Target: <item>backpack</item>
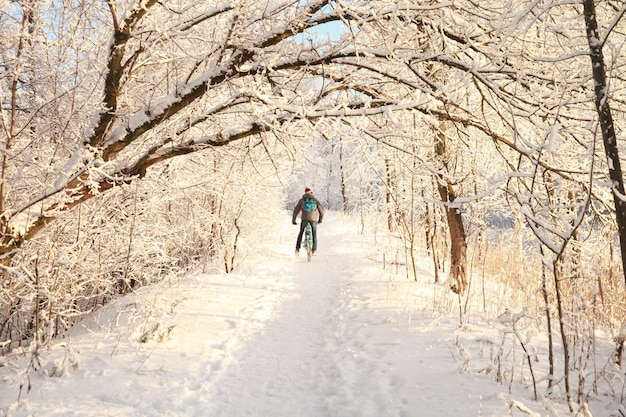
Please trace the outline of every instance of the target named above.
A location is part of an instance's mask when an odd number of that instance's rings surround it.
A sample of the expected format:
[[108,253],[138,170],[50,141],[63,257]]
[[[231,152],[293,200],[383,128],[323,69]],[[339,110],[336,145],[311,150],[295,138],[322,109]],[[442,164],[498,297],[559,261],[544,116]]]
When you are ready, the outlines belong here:
[[314,212],[316,209],[317,204],[315,199],[312,197],[305,197],[303,200],[302,207],[302,211],[305,212]]

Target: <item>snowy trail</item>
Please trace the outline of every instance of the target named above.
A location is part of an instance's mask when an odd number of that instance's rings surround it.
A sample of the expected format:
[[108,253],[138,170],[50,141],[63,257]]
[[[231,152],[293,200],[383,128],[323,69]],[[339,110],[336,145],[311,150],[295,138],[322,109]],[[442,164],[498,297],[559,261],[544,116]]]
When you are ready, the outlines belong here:
[[[367,317],[366,301],[352,295],[349,282],[359,271],[358,265],[369,265],[360,252],[356,255],[340,253],[346,243],[331,235],[325,238],[329,243],[310,264],[300,259],[293,260],[292,271],[294,278],[292,298],[280,305],[275,317],[264,330],[248,341],[247,346],[234,360],[236,364],[215,381],[214,405],[208,415],[222,416],[257,415],[312,416],[361,415],[358,410],[367,410],[372,417],[385,415],[379,404],[389,402],[389,388],[397,388],[398,381],[386,379],[384,374],[388,364],[380,361],[381,348],[372,352],[364,352],[362,327],[366,329],[369,323],[357,319]],[[386,415],[402,415],[402,413],[392,413]]]
[[[459,371],[456,339],[472,339],[459,327],[455,317],[434,312],[426,295],[435,288],[426,282],[422,286],[396,278],[373,260],[375,249],[355,232],[357,227],[332,218],[319,227],[320,251],[312,262],[292,256],[296,227],[278,227],[268,247],[259,249],[259,259],[250,259],[236,275],[214,274],[192,276],[144,289],[103,309],[72,331],[71,336],[42,353],[37,371],[24,372],[29,355],[11,355],[0,367],[0,416],[13,417],[87,416],[310,417],[428,417],[523,416],[512,405],[529,403],[530,393],[494,383],[489,378]],[[531,409],[545,411],[539,403],[532,403]],[[490,337],[484,330],[473,339]],[[562,415],[555,407],[549,415]]]
[[[456,374],[456,364],[448,352],[449,340],[447,336],[429,346],[434,356],[432,362],[414,339],[419,338],[419,330],[406,333],[405,313],[387,305],[385,289],[389,285],[371,270],[381,270],[368,259],[367,244],[347,235],[342,227],[330,223],[320,233],[323,244],[319,254],[310,264],[305,259],[288,257],[281,272],[284,278],[291,278],[292,282],[265,327],[246,342],[246,347],[234,354],[232,366],[210,382],[209,395],[207,416],[309,416],[313,417],[366,416],[376,417],[391,416],[442,416],[453,410],[457,415],[478,416],[480,406],[478,397],[472,400],[474,387],[468,382],[469,391],[461,390],[456,401],[441,373]],[[282,257],[291,252],[291,245],[285,245],[275,256]],[[442,357],[447,361],[447,366],[440,363]]]

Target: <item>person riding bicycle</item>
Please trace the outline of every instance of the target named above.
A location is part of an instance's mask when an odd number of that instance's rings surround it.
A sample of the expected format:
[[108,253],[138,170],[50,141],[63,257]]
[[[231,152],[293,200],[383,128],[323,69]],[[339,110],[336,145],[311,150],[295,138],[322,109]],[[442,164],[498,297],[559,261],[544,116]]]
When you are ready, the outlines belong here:
[[317,224],[321,224],[324,214],[324,210],[318,199],[313,196],[313,191],[307,187],[304,194],[300,199],[294,208],[292,218],[292,224],[297,225],[296,219],[299,213],[301,213],[301,217],[300,230],[298,235],[296,244],[295,255],[299,255],[303,234],[307,224],[311,224],[312,234],[312,240],[313,242],[312,251],[315,255],[317,248]]

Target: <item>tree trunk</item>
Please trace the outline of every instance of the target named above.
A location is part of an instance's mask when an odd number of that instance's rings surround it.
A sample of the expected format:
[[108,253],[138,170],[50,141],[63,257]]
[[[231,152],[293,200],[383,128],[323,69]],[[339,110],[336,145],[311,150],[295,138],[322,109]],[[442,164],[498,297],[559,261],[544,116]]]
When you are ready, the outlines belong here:
[[455,197],[447,185],[438,182],[438,190],[442,200],[446,205],[446,215],[450,234],[451,252],[451,275],[453,279],[453,283],[451,287],[452,291],[458,294],[463,294],[467,286],[466,271],[466,257],[467,249],[466,236],[460,210],[450,205],[454,200]]
[[395,231],[394,222],[394,211],[392,208],[392,197],[391,193],[393,188],[393,180],[392,176],[390,159],[386,157],[385,161],[386,175],[386,206],[388,211],[387,214],[388,230],[391,232]]
[[[446,216],[450,235],[451,253],[451,276],[453,280],[451,287],[452,291],[460,295],[463,294],[467,287],[466,268],[467,248],[466,235],[460,210],[452,205],[456,197],[451,185],[440,173],[437,183],[437,187],[442,201],[445,205]],[[444,160],[444,170],[449,170],[445,161],[445,137],[441,132],[437,137],[437,141],[435,146],[436,154]]]
[[30,36],[33,32],[34,6],[29,3],[23,6],[23,13],[21,25],[21,31],[17,48],[15,52],[15,61],[14,68],[11,69],[12,73],[10,96],[10,119],[8,123],[8,131],[5,132],[6,138],[4,145],[4,151],[0,163],[0,232],[2,235],[2,241],[10,241],[12,232],[9,228],[7,217],[7,196],[9,192],[7,183],[10,162],[11,149],[16,138],[16,131],[21,130],[16,126],[19,110],[18,98],[20,93],[23,62],[26,48],[30,45]]
[[348,209],[348,199],[347,195],[346,186],[345,170],[343,158],[343,146],[341,138],[339,140],[339,161],[340,187],[342,199],[342,213],[346,213]]
[[565,308],[559,274],[560,268],[559,266],[560,258],[558,255],[553,263],[552,268],[555,284],[555,290],[560,331],[562,344],[563,344],[563,360],[565,392],[568,405],[571,411],[573,411],[571,396],[570,371],[570,347],[567,328],[566,327]]
[[543,245],[540,245],[540,253],[542,258],[541,269],[541,291],[543,298],[545,310],[548,341],[548,361],[549,369],[548,388],[551,388],[554,384],[554,345],[552,331],[552,320],[550,308],[550,304],[547,286],[546,270],[547,266],[543,260],[545,256]]
[[604,43],[599,37],[598,28],[595,13],[594,0],[583,0],[584,14],[587,37],[590,49],[590,57],[592,64],[592,70],[595,88],[595,103],[600,124],[612,187],[617,224],[620,241],[621,257],[624,277],[626,282],[626,207],[623,177],[618,151],[616,135],[608,98],[608,89],[606,79],[606,72],[602,49]]

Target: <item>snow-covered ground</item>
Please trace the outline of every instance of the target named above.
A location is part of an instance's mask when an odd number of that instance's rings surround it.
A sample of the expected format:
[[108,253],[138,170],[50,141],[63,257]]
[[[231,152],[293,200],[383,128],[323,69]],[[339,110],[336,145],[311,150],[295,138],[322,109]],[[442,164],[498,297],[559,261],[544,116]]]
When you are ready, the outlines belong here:
[[[276,227],[266,246],[249,256],[236,274],[214,273],[190,276],[139,291],[104,308],[76,327],[66,339],[56,341],[53,348],[41,352],[38,366],[27,368],[31,354],[12,354],[0,363],[0,415],[5,416],[220,416],[315,417],[386,416],[415,417],[536,416],[572,416],[565,405],[542,398],[535,402],[531,386],[521,386],[518,374],[498,383],[489,372],[477,372],[480,366],[471,361],[478,346],[488,351],[490,339],[496,347],[503,337],[490,321],[475,319],[472,325],[459,326],[458,314],[437,312],[435,294],[447,294],[447,289],[433,284],[426,266],[419,284],[396,277],[395,267],[384,265],[374,243],[357,233],[357,226],[330,214],[319,228],[319,254],[309,264],[305,256],[293,257],[296,229],[285,215],[285,225]],[[598,405],[598,415],[609,415],[611,411]]]

